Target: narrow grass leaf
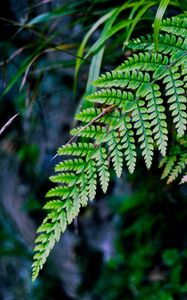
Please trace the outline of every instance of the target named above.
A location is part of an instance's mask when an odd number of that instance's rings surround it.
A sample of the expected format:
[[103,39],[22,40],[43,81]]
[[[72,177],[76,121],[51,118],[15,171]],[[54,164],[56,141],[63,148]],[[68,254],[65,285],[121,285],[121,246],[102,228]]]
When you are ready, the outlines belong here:
[[161,22],[167,7],[170,1],[171,0],[161,0],[158,8],[157,11],[155,18],[154,25],[154,45],[156,52],[158,49],[158,41],[159,33]]

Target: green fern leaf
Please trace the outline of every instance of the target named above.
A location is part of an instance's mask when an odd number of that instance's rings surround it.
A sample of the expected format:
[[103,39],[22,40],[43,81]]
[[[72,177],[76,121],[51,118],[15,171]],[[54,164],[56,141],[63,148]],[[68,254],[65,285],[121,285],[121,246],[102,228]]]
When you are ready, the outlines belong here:
[[59,186],[54,188],[53,188],[48,191],[46,195],[46,197],[62,197],[60,198],[65,199],[69,194],[69,188],[65,186]]
[[90,200],[94,200],[94,199],[96,195],[97,179],[97,174],[96,163],[94,159],[90,159],[90,160],[86,168],[86,172],[87,180],[86,182],[88,190],[88,193]]
[[[168,176],[170,173],[174,165],[176,160],[176,156],[171,156],[163,163],[165,163],[165,167],[163,172],[162,175],[161,179],[163,179],[167,177],[168,177]],[[162,165],[161,163],[160,168]]]
[[169,105],[169,109],[172,113],[174,123],[179,137],[183,136],[186,130],[187,122],[187,112],[186,114],[187,108],[187,98],[183,96],[185,92],[183,86],[184,84],[182,80],[180,80],[181,75],[178,71],[178,67],[172,67],[163,75],[167,74],[167,75],[162,82],[166,84],[166,96],[169,96],[168,101]]
[[136,148],[135,143],[134,134],[132,126],[130,117],[126,116],[124,119],[124,127],[122,130],[122,137],[121,142],[125,150],[124,154],[126,162],[128,169],[131,174],[134,172],[136,163]]
[[116,172],[117,177],[120,177],[122,173],[123,165],[123,156],[122,147],[120,143],[120,132],[116,131],[117,132],[112,132],[108,138],[109,138],[108,143],[109,147],[109,151],[110,151],[113,164],[115,172]]
[[68,144],[58,149],[58,155],[70,155],[81,156],[83,157],[87,155],[88,153],[92,153],[94,151],[94,147],[93,144],[89,143],[81,143],[75,144],[77,143],[71,143],[73,144]]
[[108,72],[100,77],[99,78],[98,80],[93,83],[98,87],[103,88],[109,88],[116,87],[124,88],[126,87],[132,89],[137,89],[140,85],[144,84],[144,88],[146,88],[146,84],[149,83],[150,79],[149,73],[144,73],[136,70],[132,70],[132,72],[128,71],[124,71],[124,72],[116,70],[117,71]]
[[149,91],[151,91],[146,95],[146,99],[148,102],[148,108],[147,112],[149,115],[149,119],[151,123],[151,126],[153,129],[154,138],[156,141],[158,148],[163,156],[167,155],[166,154],[168,135],[168,133],[166,120],[165,109],[163,105],[163,100],[159,97],[161,96],[161,92],[159,90],[159,85],[155,84],[154,83]]
[[106,192],[108,187],[110,174],[109,173],[108,167],[107,154],[106,149],[102,147],[101,147],[95,152],[94,157],[96,159],[98,170],[99,177],[102,189],[105,194]]
[[74,159],[66,160],[61,162],[55,166],[55,170],[56,172],[67,171],[71,171],[75,170],[77,172],[75,173],[80,173],[83,169],[84,168],[84,164],[85,164],[83,159],[77,158],[79,159]]
[[137,100],[136,110],[135,108],[132,114],[132,121],[134,122],[134,126],[136,130],[136,132],[139,137],[138,141],[140,142],[140,147],[142,150],[142,154],[145,160],[146,165],[148,169],[151,167],[153,155],[153,142],[151,129],[151,125],[149,121],[149,116],[147,112],[147,108],[145,106],[145,102],[141,100],[139,100],[138,102]]
[[68,186],[73,186],[75,182],[77,177],[75,177],[77,176],[73,173],[67,172],[69,173],[63,173],[53,176],[52,176],[49,178],[52,182],[57,183],[61,183],[68,184]]
[[163,55],[159,53],[152,53],[146,52],[144,53],[134,54],[131,56],[119,66],[116,70],[119,71],[123,72],[140,70],[143,71],[154,71],[158,68],[162,70],[165,70],[165,68],[168,64],[168,57]]
[[185,168],[187,164],[187,155],[186,153],[181,155],[177,164],[172,170],[172,172],[171,172],[167,181],[168,184],[175,180],[178,176]]
[[[80,121],[80,125],[71,131],[73,137],[66,145],[59,148],[58,155],[63,156],[62,161],[55,166],[56,175],[50,177],[51,181],[60,185],[49,190],[45,197],[53,198],[45,204],[44,208],[48,213],[38,230],[40,234],[36,241],[33,269],[33,280],[37,277],[51,250],[66,228],[79,213],[81,206],[87,205],[88,201],[95,199],[98,179],[104,194],[107,190],[110,178],[109,168],[112,163],[116,175],[120,177],[124,168],[122,164],[125,160],[129,172],[133,173],[135,168],[138,148],[140,148],[146,164],[147,168],[151,167],[154,149],[158,149],[164,158],[161,162],[165,167],[161,178],[168,178],[168,183],[172,181],[185,170],[187,163],[187,155],[184,150],[185,141],[183,145],[181,139],[185,137],[187,126],[187,100],[186,96],[187,82],[187,40],[186,36],[187,24],[187,16],[181,15],[169,19],[163,20],[160,29],[161,33],[158,38],[157,53],[155,50],[153,36],[149,35],[128,42],[128,46],[131,50],[138,52],[131,55],[118,67],[114,71],[108,72],[97,79],[94,84],[99,90],[86,97],[95,107],[85,109],[76,115],[76,119]],[[166,157],[168,137],[171,130],[175,132],[173,136],[182,148],[181,152],[173,153]],[[72,142],[75,137],[79,138],[77,143]],[[137,139],[140,146],[135,144]]]
[[169,18],[162,20],[162,23],[160,29],[165,32],[172,34],[174,34],[178,36],[187,36],[187,21],[183,14],[182,18],[180,18],[180,16]]
[[87,138],[94,138],[98,140],[102,140],[106,135],[106,128],[102,126],[88,125],[90,126],[84,127],[78,127],[74,129],[70,132],[72,136],[79,136]]
[[132,93],[119,90],[120,89],[101,89],[101,90],[90,95],[86,97],[86,99],[92,102],[96,102],[102,104],[110,105],[114,105],[120,108],[124,111],[127,111],[132,110],[132,109],[135,104],[135,99]]

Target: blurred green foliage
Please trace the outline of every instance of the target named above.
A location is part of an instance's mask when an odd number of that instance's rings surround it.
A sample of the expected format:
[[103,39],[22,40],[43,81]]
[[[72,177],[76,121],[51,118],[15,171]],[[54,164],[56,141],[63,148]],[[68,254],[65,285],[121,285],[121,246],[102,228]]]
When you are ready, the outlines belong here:
[[102,274],[98,281],[95,291],[96,299],[139,299],[143,300],[168,299],[186,299],[187,295],[187,282],[186,278],[187,274],[186,269],[187,265],[186,244],[186,220],[187,216],[186,205],[186,190],[177,186],[168,188],[165,185],[158,181],[158,177],[153,174],[149,176],[133,178],[134,192],[130,197],[124,198],[117,201],[116,197],[111,199],[110,202],[113,207],[115,202],[117,203],[115,210],[120,217],[118,228],[119,235],[116,241],[116,253],[107,264],[103,267]]

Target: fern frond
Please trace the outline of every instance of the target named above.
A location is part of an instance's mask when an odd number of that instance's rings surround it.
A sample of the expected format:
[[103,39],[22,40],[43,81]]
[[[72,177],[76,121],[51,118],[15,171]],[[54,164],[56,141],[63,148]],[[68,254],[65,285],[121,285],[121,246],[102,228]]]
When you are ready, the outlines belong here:
[[96,167],[96,163],[92,158],[86,169],[86,175],[87,181],[85,183],[85,188],[87,185],[88,191],[88,195],[90,200],[94,200],[94,199],[96,195],[97,179]]
[[101,90],[90,95],[86,97],[87,100],[91,102],[103,104],[108,105],[115,105],[115,106],[120,108],[124,111],[126,112],[128,110],[132,108],[135,103],[135,99],[132,93],[130,92],[121,91],[120,89],[101,89]]
[[106,193],[108,187],[110,174],[109,173],[108,162],[107,157],[107,153],[105,148],[103,147],[99,147],[97,151],[95,153],[93,157],[96,159],[98,171],[100,182],[103,192]]
[[[187,126],[187,101],[186,97],[187,81],[187,43],[186,32],[187,16],[179,16],[162,21],[158,44],[158,53],[155,52],[153,36],[148,35],[129,42],[127,46],[137,53],[131,55],[115,70],[100,76],[93,84],[100,89],[86,98],[96,106],[82,110],[75,118],[80,121],[79,126],[71,131],[73,137],[66,145],[59,148],[58,155],[62,156],[62,162],[58,163],[55,168],[56,175],[50,177],[51,181],[57,183],[57,187],[51,188],[45,196],[51,198],[44,207],[49,213],[38,230],[40,236],[36,239],[36,243],[33,267],[33,280],[38,276],[38,272],[43,266],[52,248],[66,228],[79,213],[81,206],[87,205],[88,201],[95,198],[98,178],[104,194],[107,190],[110,178],[110,165],[112,164],[116,175],[120,177],[123,170],[123,162],[125,161],[129,172],[133,173],[136,165],[137,151],[136,147],[141,149],[147,168],[151,167],[154,149],[157,148],[164,157],[161,165],[165,165],[162,178],[168,178],[168,183],[176,179],[179,174],[186,170],[187,158],[186,152],[172,153],[166,158],[167,145],[169,132],[175,130],[173,135],[179,142],[179,137],[185,137]],[[77,143],[71,142],[75,137],[79,138]],[[135,144],[138,139],[139,147]]]
[[126,116],[125,115],[123,127],[122,125],[120,134],[121,138],[121,143],[124,150],[124,154],[127,166],[130,173],[132,174],[134,171],[136,163],[136,149],[134,135],[133,128],[132,126],[130,117]]
[[162,20],[162,23],[160,27],[161,30],[170,34],[173,34],[179,36],[187,36],[187,19],[186,19],[183,14],[181,19],[179,16],[175,17],[169,18]]
[[62,208],[61,208],[56,215],[56,217],[53,216],[51,219],[49,215],[48,216],[42,224],[38,229],[37,232],[41,234],[40,235],[36,240],[36,245],[34,249],[36,253],[33,258],[34,260],[32,267],[33,272],[32,275],[32,280],[35,280],[38,275],[39,272],[42,268],[45,263],[48,256],[55,243],[58,242],[61,235],[65,230],[67,226],[67,222],[66,218],[65,213]]
[[108,134],[107,143],[114,168],[117,177],[120,177],[122,173],[123,169],[123,162],[125,156],[126,163],[130,173],[133,173],[135,167],[136,161],[136,150],[135,144],[134,133],[132,129],[132,126],[130,117],[126,116],[124,116],[123,121],[119,122],[118,126],[115,131],[111,132]]
[[78,158],[76,159],[72,159],[66,160],[61,162],[55,166],[55,172],[67,171],[71,171],[75,170],[78,174],[79,173],[83,170],[85,164],[83,159]]
[[163,156],[165,156],[167,147],[168,133],[166,120],[165,109],[163,105],[163,101],[161,97],[161,93],[159,89],[159,85],[155,84],[153,84],[150,89],[148,94],[146,95],[146,99],[148,102],[148,109],[149,119],[151,123],[151,126],[153,129],[154,138],[158,147],[158,148]]
[[172,170],[168,178],[167,182],[168,184],[175,180],[182,172],[184,170],[187,165],[187,154],[182,154],[179,159],[179,160],[176,165]]
[[68,187],[64,186],[57,186],[59,187],[52,188],[47,192],[46,197],[61,197],[61,199],[64,199],[69,195],[69,191]]
[[[159,35],[158,48],[158,52],[166,55],[170,54],[172,58],[175,59],[181,56],[187,48],[187,39],[184,37],[167,34],[161,34]],[[154,39],[153,35],[146,35],[148,36],[138,38],[128,42],[128,47],[131,49],[140,51],[144,50],[145,51],[150,51],[155,52],[153,40]]]
[[[163,172],[162,175],[161,179],[163,179],[167,177],[168,177],[168,176],[171,172],[172,169],[175,164],[176,160],[176,156],[169,156],[171,157],[167,157],[169,158],[165,160],[164,159],[163,164],[165,164],[165,167]],[[162,164],[159,166],[162,167]]]
[[[111,118],[111,114],[112,112],[112,118],[114,122],[119,118],[119,112],[117,111],[113,111],[113,108],[110,109],[110,105],[107,109],[93,108],[88,108],[83,110],[76,115],[75,118],[83,123],[92,124],[94,119],[94,123],[100,123],[107,124]],[[111,110],[111,113],[110,112]]]
[[95,118],[102,113],[102,109],[93,107],[85,109],[84,110],[79,112],[75,117],[76,120],[88,123],[89,122],[93,120]]
[[[187,145],[186,140],[187,136],[186,135],[181,139],[179,140],[179,144],[177,145],[173,145],[172,150],[169,155],[170,156],[166,156],[161,160],[160,167],[163,167],[164,165],[164,168],[161,179],[167,178],[167,183],[171,183],[173,181],[180,175],[185,174],[185,172],[187,168]],[[184,174],[183,172],[184,170]]]
[[185,91],[183,87],[184,86],[184,82],[180,79],[181,76],[179,72],[178,67],[172,67],[163,75],[167,74],[167,75],[162,82],[166,84],[166,96],[169,96],[168,101],[169,105],[169,109],[172,113],[174,123],[179,137],[183,136],[186,130],[187,122],[187,99],[184,95]]
[[136,132],[139,137],[138,141],[140,142],[140,147],[142,150],[142,154],[145,160],[146,165],[148,169],[149,169],[152,163],[153,153],[153,142],[151,129],[151,125],[149,121],[149,116],[147,112],[147,108],[145,106],[145,102],[141,100],[137,102],[136,107],[133,111],[132,114],[132,121],[133,121]]
[[116,71],[108,72],[105,74],[100,76],[99,79],[94,82],[94,84],[98,87],[103,88],[107,88],[118,87],[123,88],[136,89],[145,82],[145,87],[146,89],[146,84],[150,82],[150,77],[149,73],[145,73],[135,70],[122,72],[120,71]]
[[67,182],[70,186],[74,185],[74,184],[76,180],[76,175],[73,173],[67,172],[69,173],[63,173],[53,176],[52,176],[49,178],[52,182],[57,183],[62,183],[66,184]]
[[58,155],[70,155],[79,156],[83,157],[88,155],[88,153],[92,153],[94,150],[94,145],[90,143],[81,143],[75,144],[77,143],[71,143],[73,144],[68,144],[59,148],[58,151]]
[[61,200],[50,200],[52,201],[48,201],[44,206],[44,209],[49,210],[53,209],[56,210],[61,210],[65,206],[63,201]]
[[167,56],[163,55],[159,53],[152,53],[146,52],[144,53],[134,54],[126,59],[120,66],[116,68],[116,71],[126,72],[139,70],[144,71],[155,71],[158,67],[160,68],[161,67],[163,71],[167,65],[169,61]]
[[70,132],[72,136],[79,136],[87,138],[94,138],[98,140],[99,140],[103,139],[106,135],[106,128],[102,126],[98,125],[99,126],[91,125],[90,125],[85,128],[84,126],[82,127],[78,127],[74,129]]
[[110,135],[108,143],[110,152],[111,152],[111,158],[113,163],[114,169],[116,173],[117,177],[120,177],[122,173],[123,167],[123,156],[122,147],[120,143],[119,133],[117,132],[112,132]]

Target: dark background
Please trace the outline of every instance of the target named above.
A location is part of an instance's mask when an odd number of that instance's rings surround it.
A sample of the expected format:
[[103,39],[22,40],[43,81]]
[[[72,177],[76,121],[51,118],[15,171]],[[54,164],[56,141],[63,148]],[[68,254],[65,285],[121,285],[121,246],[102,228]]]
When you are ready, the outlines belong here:
[[[41,54],[32,65],[22,89],[20,91],[23,75],[1,100],[0,111],[0,128],[15,114],[19,112],[19,115],[0,137],[0,300],[64,300],[77,299],[86,300],[95,299],[108,300],[121,299],[160,300],[187,299],[187,245],[186,222],[187,218],[186,199],[187,191],[185,186],[179,186],[178,181],[168,186],[165,182],[160,180],[161,172],[157,167],[159,158],[156,154],[151,170],[147,171],[140,158],[135,174],[130,176],[125,170],[122,179],[113,178],[108,192],[105,196],[99,191],[96,200],[83,210],[76,221],[70,226],[52,252],[44,268],[36,282],[31,283],[32,252],[37,228],[45,215],[41,208],[45,202],[44,196],[51,185],[48,178],[53,172],[54,165],[58,162],[58,158],[51,160],[58,147],[69,140],[69,130],[74,126],[73,117],[78,108],[85,89],[90,59],[86,61],[79,75],[76,96],[73,92],[75,60],[78,46],[91,25],[114,4],[110,1],[83,1],[74,13],[39,24],[33,28],[24,27],[27,21],[43,13],[52,11],[71,1],[47,1],[11,0],[0,3],[0,59],[0,88],[1,94],[16,77],[24,62],[39,46],[44,50],[51,45],[71,44],[71,48]],[[111,50],[106,52],[102,66],[102,71],[108,70],[118,65],[124,58],[120,46],[110,43]],[[145,33],[152,31],[151,24],[157,7],[153,7],[148,13],[146,26],[141,25],[134,35]],[[180,10],[168,8],[168,16],[177,14]],[[91,42],[96,41],[101,31],[97,30],[93,35]],[[11,61],[6,61],[15,51],[19,51]],[[120,5],[125,1],[117,1],[114,5]]]

